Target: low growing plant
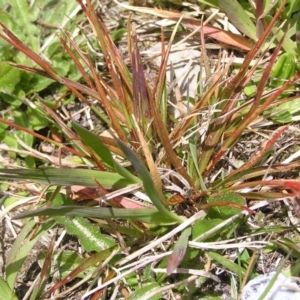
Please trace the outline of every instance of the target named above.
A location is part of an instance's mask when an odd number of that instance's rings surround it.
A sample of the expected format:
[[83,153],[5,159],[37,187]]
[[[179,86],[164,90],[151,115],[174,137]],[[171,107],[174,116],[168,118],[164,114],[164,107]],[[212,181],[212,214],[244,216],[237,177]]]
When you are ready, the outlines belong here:
[[[29,294],[30,299],[59,298],[65,295],[63,288],[76,289],[79,280],[81,285],[88,283],[82,299],[105,297],[105,293],[129,299],[158,299],[166,295],[166,290],[180,293],[184,299],[214,296],[207,287],[218,283],[221,279],[212,272],[216,265],[231,274],[232,295],[240,293],[247,280],[258,274],[254,269],[258,251],[270,252],[277,248],[287,252],[292,248],[292,257],[299,257],[299,249],[292,240],[270,236],[266,242],[262,236],[285,228],[250,228],[247,217],[262,223],[256,210],[275,200],[293,198],[296,210],[300,183],[286,175],[300,167],[295,154],[280,162],[278,148],[284,135],[295,130],[289,123],[297,117],[299,102],[297,87],[300,71],[297,63],[299,48],[288,48],[296,35],[295,15],[299,17],[299,11],[292,1],[280,1],[271,10],[259,5],[246,11],[246,28],[239,16],[230,14],[230,9],[242,10],[237,1],[199,1],[199,5],[216,5],[225,12],[230,20],[246,36],[242,36],[207,25],[196,19],[180,13],[150,8],[124,7],[175,21],[167,44],[161,51],[162,62],[154,82],[147,81],[138,44],[138,35],[129,18],[127,28],[127,38],[130,66],[126,64],[100,14],[95,11],[90,0],[85,5],[79,0],[79,4],[102,51],[109,79],[97,69],[91,51],[75,41],[65,29],[57,36],[63,48],[62,58],[73,72],[63,72],[54,59],[49,62],[40,54],[34,40],[22,40],[15,25],[2,20],[0,35],[6,46],[17,51],[22,60],[4,62],[6,76],[0,77],[12,84],[3,97],[4,101],[11,97],[19,104],[15,108],[25,105],[25,112],[15,111],[11,117],[8,109],[0,119],[0,134],[10,155],[16,160],[18,154],[25,158],[25,168],[7,166],[0,170],[0,179],[9,183],[22,182],[15,192],[26,192],[19,200],[16,195],[4,200],[5,208],[1,214],[1,220],[17,207],[23,208],[13,219],[24,219],[24,226],[16,238],[6,264],[5,277],[0,280],[0,290],[13,300],[19,270],[37,241],[51,229],[63,228],[67,233],[78,238],[85,252],[85,256],[73,251],[60,251],[55,241],[49,243],[48,251],[40,253],[41,270],[35,281]],[[176,119],[177,108],[170,112],[166,75],[169,54],[175,37],[182,25],[195,30],[200,37],[203,69],[210,75],[206,82],[199,84],[198,95],[178,96],[187,108],[185,114]],[[74,98],[86,105],[109,130],[110,136],[98,135],[72,119],[66,122],[59,113],[65,98],[52,103],[38,96],[32,103],[19,95],[24,93],[19,86],[27,75],[34,79],[44,77],[48,89],[55,82],[55,90]],[[246,52],[243,62],[239,66],[219,60],[215,69],[211,71],[205,42],[207,36]],[[238,152],[244,140],[250,143],[260,135],[257,150],[248,156]],[[33,148],[38,140],[52,145],[58,155],[46,155]],[[47,137],[36,131],[47,126],[53,134]],[[277,25],[284,19],[290,21],[294,29]],[[224,254],[224,250],[236,249],[234,260]],[[44,124],[36,127],[33,123],[35,117]],[[55,283],[50,283],[55,273],[60,279]],[[37,162],[51,165],[36,168]],[[2,190],[8,192],[9,185],[2,185]],[[24,23],[27,29],[35,20]],[[17,73],[19,80],[11,80]],[[163,31],[160,40],[166,40]],[[261,130],[266,123],[268,130]],[[96,282],[101,277],[101,285]]]

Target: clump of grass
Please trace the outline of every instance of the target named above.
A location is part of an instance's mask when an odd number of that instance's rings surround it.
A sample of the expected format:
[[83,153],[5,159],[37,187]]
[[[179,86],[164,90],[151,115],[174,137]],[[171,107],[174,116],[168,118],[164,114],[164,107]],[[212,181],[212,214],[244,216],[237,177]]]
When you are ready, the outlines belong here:
[[[22,53],[36,65],[28,65],[12,61],[8,66],[47,78],[64,86],[83,103],[88,106],[109,129],[111,136],[96,135],[73,120],[65,123],[56,107],[43,100],[39,102],[37,111],[54,131],[62,133],[60,138],[46,137],[36,132],[35,128],[27,128],[21,118],[0,118],[3,128],[13,127],[20,136],[16,140],[23,150],[10,147],[5,150],[48,162],[52,167],[19,169],[8,168],[0,170],[0,180],[36,182],[35,191],[26,186],[24,191],[36,195],[34,199],[27,194],[20,202],[9,203],[1,218],[16,207],[34,200],[34,208],[17,215],[14,219],[25,219],[25,225],[17,238],[7,261],[6,280],[0,281],[11,294],[14,290],[19,268],[34,245],[47,231],[60,225],[71,235],[77,236],[89,257],[84,259],[77,253],[61,253],[57,262],[60,267],[67,264],[70,254],[75,262],[59,272],[60,280],[46,287],[55,271],[50,265],[57,253],[57,245],[51,244],[42,261],[41,272],[32,286],[31,299],[45,298],[60,291],[59,298],[64,292],[60,289],[76,279],[89,284],[91,290],[83,296],[101,297],[105,292],[114,293],[120,297],[144,299],[163,296],[167,290],[172,290],[186,297],[208,295],[205,285],[210,281],[219,282],[218,276],[214,275],[211,262],[232,273],[232,288],[238,293],[249,278],[255,275],[256,250],[271,251],[278,247],[284,250],[292,246],[297,256],[298,252],[292,240],[278,239],[264,242],[259,238],[252,242],[246,242],[246,237],[261,237],[273,229],[252,229],[246,221],[246,216],[252,218],[255,210],[265,206],[272,200],[294,198],[298,195],[299,185],[296,180],[276,178],[299,167],[299,162],[279,163],[272,154],[273,147],[290,129],[286,122],[292,120],[297,109],[289,110],[284,108],[287,103],[297,103],[298,97],[295,87],[300,75],[296,66],[293,73],[285,72],[286,61],[296,60],[297,52],[280,54],[292,36],[286,37],[278,26],[278,20],[288,13],[283,1],[272,18],[268,18],[270,12],[257,5],[256,9],[258,37],[254,31],[255,26],[251,20],[244,26],[240,16],[230,14],[226,7],[221,6],[239,30],[252,40],[206,25],[192,18],[175,13],[149,8],[136,10],[175,20],[167,46],[162,49],[162,60],[156,78],[151,85],[147,82],[138,44],[138,36],[129,19],[127,30],[130,70],[124,61],[99,13],[95,12],[91,2],[78,1],[101,48],[109,76],[109,81],[97,71],[88,48],[81,48],[63,29],[58,39],[81,76],[80,81],[62,75],[46,60],[19,39],[5,24],[1,23],[0,37]],[[174,117],[178,107],[170,113],[168,106],[166,71],[172,44],[180,24],[200,31],[203,66],[211,77],[196,97],[187,97],[188,107],[186,114],[178,119]],[[209,58],[204,43],[206,35],[248,51],[241,65],[235,68],[235,74],[229,75],[233,64],[220,61],[214,73],[209,68]],[[261,120],[271,122],[272,132],[260,144],[258,150],[239,164],[239,160],[232,156],[245,135],[259,133]],[[32,148],[34,138],[52,144],[58,152],[58,157],[43,154]],[[236,261],[221,255],[228,249],[236,249]],[[263,71],[258,63],[270,54]],[[286,115],[273,122],[278,109]],[[282,80],[269,80],[273,73],[281,76],[282,69]],[[267,52],[276,38],[278,41],[272,51]],[[172,275],[178,273],[175,283],[169,282]],[[252,200],[259,200],[252,206],[247,206]],[[102,278],[102,283],[97,286],[95,280]],[[266,157],[271,160],[268,164],[264,163]],[[200,256],[205,257],[205,261],[199,261]],[[204,287],[200,292],[196,286]],[[34,221],[39,215],[39,223]],[[139,275],[143,283],[138,282]]]

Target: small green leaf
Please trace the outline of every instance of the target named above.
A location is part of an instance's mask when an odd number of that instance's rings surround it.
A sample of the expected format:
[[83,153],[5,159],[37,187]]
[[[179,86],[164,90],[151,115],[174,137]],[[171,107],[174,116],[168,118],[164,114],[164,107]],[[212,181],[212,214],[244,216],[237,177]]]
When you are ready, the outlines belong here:
[[33,130],[37,131],[42,129],[48,126],[49,125],[49,121],[45,115],[40,110],[40,108],[38,104],[37,103],[38,107],[37,108],[33,108],[29,107],[28,106],[26,115],[27,115],[31,126]]
[[282,84],[287,80],[288,80],[295,74],[296,70],[295,57],[291,54],[285,53],[280,56],[272,70],[271,75],[272,80],[270,84],[274,87],[278,87],[283,85]]
[[[84,262],[85,258],[80,257],[76,252],[68,251],[62,251],[58,257],[57,258],[57,268],[59,272],[61,278],[63,278],[67,276],[70,272]],[[96,266],[90,266],[85,272],[81,273],[78,274],[77,277],[82,278],[84,278],[89,274],[95,271],[96,270]],[[40,256],[39,255],[40,259],[45,259],[45,257]]]
[[1,140],[3,138],[2,135],[2,134],[5,135],[6,131],[8,127],[9,126],[5,124],[0,122],[0,136]]
[[[73,218],[64,216],[54,216],[55,220],[59,223],[64,226],[68,234],[77,236],[80,240],[84,249],[89,252],[95,251],[99,252],[115,245],[115,241],[103,235],[99,230],[99,228],[94,225],[89,221],[81,217],[77,217]],[[72,205],[72,200],[68,199],[66,195],[60,193],[56,195],[56,196],[53,202],[53,206],[68,205]],[[47,199],[51,197],[52,193],[47,194]]]
[[219,254],[215,252],[210,251],[206,253],[209,255],[209,256],[223,267],[228,270],[241,277],[245,276],[246,272],[246,269],[243,268],[230,260]]
[[298,98],[279,105],[275,108],[271,110],[271,114],[272,114],[271,118],[274,122],[283,123],[283,124],[288,123],[292,121],[293,115],[299,115],[300,107],[300,98]]
[[18,300],[18,299],[14,292],[4,280],[0,277],[0,299],[3,300]]
[[[147,296],[147,294],[155,290],[160,288],[159,284],[155,282],[153,282],[133,292],[127,299],[128,300],[138,300],[142,299]],[[151,300],[157,300],[161,299],[162,295],[161,293],[157,293],[156,295],[150,298],[146,298],[148,299]]]
[[35,74],[30,77],[30,80],[26,89],[26,93],[29,94],[31,94],[39,92],[45,89],[50,86],[53,82],[53,80],[42,76],[40,75]]
[[12,94],[15,89],[16,85],[19,83],[20,79],[20,70],[16,68],[11,66],[9,63],[5,62],[0,62],[0,92],[5,93]]
[[[31,49],[35,51],[38,51],[39,44],[39,40],[37,37],[38,32],[39,34],[39,29],[33,23],[37,18],[38,14],[38,10],[28,6],[30,5],[28,3],[26,0],[10,0],[10,4],[13,10],[15,16],[18,20],[18,25],[23,28],[24,34],[23,32],[25,38],[27,38]],[[25,42],[24,39],[23,42]]]
[[[241,212],[241,209],[230,206],[215,206],[217,207],[211,207],[207,215],[207,218],[216,219],[223,219],[223,220],[235,215]],[[245,205],[245,201],[243,197],[233,192],[226,192],[216,196],[210,196],[207,201],[208,203],[212,204],[215,202],[226,202],[229,204],[231,203],[241,205]]]
[[255,25],[253,23],[245,10],[237,0],[218,0],[219,5],[221,9],[225,12],[228,17],[230,21],[236,28],[249,37],[254,40],[257,40],[256,31]]
[[[24,112],[16,111],[14,114],[14,121],[16,124],[21,126],[25,128],[29,128],[30,130],[30,126],[28,118]],[[34,140],[34,136],[33,136],[30,134],[21,130],[17,130],[15,133],[16,136],[24,142],[27,146],[32,147]],[[17,142],[17,148],[21,150],[23,150],[23,147]],[[18,155],[25,156],[21,154],[20,154]]]
[[63,225],[66,230],[68,234],[77,236],[80,240],[83,247],[87,252],[97,251],[98,252],[106,249],[111,247],[115,245],[115,242],[111,239],[107,237],[100,233],[98,228],[86,219],[79,217],[74,218],[62,216],[56,216],[55,219],[59,224]]
[[34,169],[36,167],[35,160],[34,158],[30,156],[27,156],[24,158],[25,162],[25,166],[28,168]]
[[37,223],[33,220],[28,220],[25,225],[21,231],[18,235],[13,245],[8,257],[6,266],[6,276],[7,282],[10,288],[14,288],[16,279],[19,271],[23,263],[27,257],[32,248],[41,237],[43,235],[56,223],[53,221],[49,222],[40,224],[39,230],[35,233],[35,235],[33,239],[29,233]]
[[127,29],[125,28],[117,28],[119,29],[110,31],[110,33],[111,37],[114,42],[117,41],[123,37],[126,32],[127,34]]
[[224,221],[221,219],[209,219],[205,218],[207,219],[201,219],[196,221],[193,226],[192,231],[192,239],[194,239],[210,230],[220,224],[220,223]]

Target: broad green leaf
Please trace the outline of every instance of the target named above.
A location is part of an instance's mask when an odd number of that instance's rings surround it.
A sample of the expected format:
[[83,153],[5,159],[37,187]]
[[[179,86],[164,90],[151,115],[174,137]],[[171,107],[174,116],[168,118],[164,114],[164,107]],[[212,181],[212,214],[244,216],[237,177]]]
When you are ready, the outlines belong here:
[[[288,0],[283,11],[283,14],[284,18],[288,18],[287,19],[291,17],[293,13],[299,12],[299,0]],[[272,0],[268,0],[270,1]]]
[[[64,226],[68,234],[77,236],[80,240],[84,249],[89,252],[95,251],[99,252],[115,245],[115,241],[103,235],[99,230],[99,228],[94,225],[89,221],[81,217],[77,217],[73,218],[64,216],[54,216],[55,220],[60,224]],[[53,201],[53,205],[55,206],[72,204],[72,201],[62,194],[58,194]],[[47,197],[51,197],[48,194]]]
[[292,120],[292,115],[287,111],[280,111],[271,117],[272,121],[282,124],[290,123]]
[[277,4],[279,0],[265,0],[263,4],[264,4],[264,7],[263,16],[267,16],[265,15],[269,14],[270,10]]
[[147,223],[166,224],[175,224],[174,219],[172,219],[168,216],[162,213],[155,209],[122,209],[118,208],[96,207],[70,206],[61,206],[57,207],[40,208],[32,211],[22,213],[13,218],[18,219],[25,218],[35,216],[41,216],[46,215],[55,217],[58,216],[65,216],[76,217],[76,216],[88,218],[118,218],[134,220]]
[[151,177],[150,173],[146,167],[137,155],[128,147],[122,142],[118,139],[118,144],[121,149],[127,158],[131,163],[135,169],[138,173],[141,180],[142,180],[145,191],[147,195],[148,195],[152,202],[159,211],[167,217],[173,219],[173,220],[181,223],[184,220],[169,210],[160,200],[157,195],[157,194],[154,183]]
[[[14,114],[14,122],[19,125],[25,128],[31,129],[28,118],[25,113],[18,111],[17,110]],[[21,130],[17,130],[15,134],[24,142],[27,146],[32,147],[34,140],[34,136]],[[18,144],[18,149],[23,149],[23,147],[22,146]],[[24,155],[19,154],[19,155],[24,156]]]
[[[20,27],[17,25],[15,16],[5,11],[0,9],[0,17],[1,23],[2,23],[17,36],[18,36],[22,35],[22,31]],[[9,43],[4,40],[0,38],[0,57],[2,62],[12,60],[16,59],[15,58],[15,51],[13,51],[13,47]],[[7,6],[7,0],[5,5]],[[2,69],[1,67],[0,70]]]
[[3,300],[18,300],[18,299],[13,290],[13,288],[9,288],[11,287],[0,277],[0,299]]
[[[56,24],[60,26],[63,24],[70,23],[73,21],[75,12],[80,10],[79,4],[75,1],[63,0],[58,1],[48,0],[36,0],[34,3],[35,7],[40,8],[39,15],[40,13],[39,18],[45,22],[45,23],[52,24]],[[55,41],[57,41],[56,38]]]
[[26,94],[32,94],[38,92],[39,92],[50,86],[53,82],[53,80],[42,76],[40,75],[35,74],[28,79],[30,79],[26,90]]
[[85,144],[86,145],[93,150],[93,152],[115,171],[119,174],[133,183],[139,183],[140,179],[135,176],[117,162],[114,159],[110,151],[103,143],[100,138],[91,132],[74,122],[73,121],[72,125]]
[[[207,215],[207,218],[216,219],[223,219],[223,220],[235,215],[241,212],[241,209],[235,207],[229,206],[217,206],[210,208],[210,209]],[[215,202],[223,202],[236,204],[241,205],[245,205],[245,201],[243,197],[236,193],[232,192],[224,192],[219,195],[215,196],[210,196],[207,201],[208,203],[212,204]]]
[[48,126],[49,125],[49,121],[45,115],[45,114],[41,112],[39,104],[35,104],[37,105],[37,108],[28,107],[26,115],[27,115],[30,122],[30,124],[33,130],[37,131],[42,129]]
[[36,21],[38,14],[38,10],[31,7],[29,7],[28,1],[24,0],[10,0],[10,5],[12,6],[12,10],[16,19],[18,20],[18,26],[23,28],[24,36],[25,38],[26,36],[27,41],[23,40],[23,42],[27,42],[32,50],[37,51],[39,50],[39,41],[38,37],[39,29],[32,23]]
[[[244,92],[247,97],[253,97],[255,94],[257,90],[257,86],[261,78],[261,73],[260,75],[252,79],[247,85],[244,89]],[[259,72],[258,73],[259,75]]]
[[13,30],[15,25],[15,23],[14,19],[10,14],[3,10],[0,10],[0,17],[1,21],[8,29]]
[[[3,138],[2,140],[8,147],[17,149],[18,148],[18,144],[14,135],[15,134],[9,133],[7,132]],[[9,156],[14,159],[16,159],[17,156],[15,152],[8,152]]]
[[43,169],[38,169],[34,170],[28,169],[20,169],[16,170],[12,169],[0,169],[0,180],[29,180],[37,182],[44,183],[49,185],[64,186],[79,185],[87,187],[92,187],[97,188],[97,181],[106,189],[116,189],[123,188],[128,186],[133,183],[118,174],[114,173],[93,170],[81,169],[65,169],[45,168]]
[[[272,115],[271,118],[274,121],[280,123],[288,123],[292,121],[293,114],[294,115],[299,115],[300,107],[300,98],[298,98],[279,105],[274,109],[271,110]],[[273,114],[276,113],[275,115]]]
[[66,230],[68,234],[77,236],[80,240],[83,247],[87,252],[97,251],[98,252],[106,249],[116,244],[113,240],[106,237],[100,233],[98,228],[89,221],[81,217],[76,217],[74,218],[62,216],[56,216],[55,219],[59,224],[63,225]]
[[271,74],[272,78],[271,83],[272,86],[277,87],[281,86],[285,81],[290,79],[295,73],[296,71],[295,56],[291,54],[287,53],[283,53],[278,59],[272,70]]
[[[127,299],[128,300],[139,300],[144,298],[142,297],[146,297],[148,293],[149,293],[160,288],[159,284],[155,282],[154,282],[140,288],[139,288],[130,295]],[[162,295],[161,293],[157,293],[156,295],[150,298],[148,298],[146,299],[153,300],[157,300],[161,299]]]
[[33,237],[29,234],[36,225],[36,222],[33,220],[28,220],[25,225],[21,231],[18,235],[13,245],[8,257],[6,267],[6,276],[7,282],[10,288],[14,288],[16,279],[19,271],[23,263],[31,250],[36,243],[55,223],[54,221],[49,222],[40,224],[38,230]]
[[125,28],[118,28],[118,29],[110,31],[110,33],[111,37],[114,42],[117,41],[122,38],[125,34],[126,32],[127,34],[127,29]]
[[0,139],[3,139],[4,134],[5,135],[8,125],[4,124],[5,123],[0,123]]
[[[286,27],[285,30],[284,30],[278,27],[280,25],[275,25],[272,29],[273,34],[276,35],[276,41],[277,41],[279,41],[284,35],[286,30],[287,31],[289,32],[287,34],[283,42],[282,47],[285,51],[285,52],[295,56],[297,55],[297,44],[293,41],[291,37],[296,33],[296,23],[295,26],[290,28],[289,31],[288,30]],[[271,16],[266,16],[266,19],[268,23],[270,23],[273,17]],[[274,47],[276,44],[276,42],[275,42]]]
[[36,168],[35,158],[34,160],[34,158],[30,156],[26,156],[24,159],[26,168],[28,168],[32,169]]
[[[74,269],[84,262],[85,258],[79,256],[78,253],[70,251],[66,250],[68,251],[63,251],[58,255],[57,260],[57,268],[59,272],[61,278],[65,277]],[[90,266],[84,273],[80,273],[76,276],[81,278],[85,278],[88,274],[93,272],[96,270],[96,266]],[[43,254],[42,252],[43,256],[40,255],[39,258],[44,260],[45,258],[44,252]]]
[[[192,228],[192,239],[194,239],[210,230],[220,224],[220,223],[224,221],[221,219],[200,219],[195,222]],[[218,233],[213,233],[216,234]]]
[[228,17],[230,21],[236,28],[249,37],[254,40],[257,40],[256,31],[255,25],[253,23],[245,10],[240,4],[237,0],[218,0],[219,5],[221,9],[225,12]]
[[5,62],[0,62],[0,92],[5,93],[13,93],[14,90],[16,86],[19,83],[20,79],[20,70],[12,66]]
[[246,269],[243,268],[230,260],[219,254],[215,252],[209,251],[206,253],[214,260],[223,267],[231,272],[238,275],[238,276],[243,278],[243,275],[244,277],[246,273]]

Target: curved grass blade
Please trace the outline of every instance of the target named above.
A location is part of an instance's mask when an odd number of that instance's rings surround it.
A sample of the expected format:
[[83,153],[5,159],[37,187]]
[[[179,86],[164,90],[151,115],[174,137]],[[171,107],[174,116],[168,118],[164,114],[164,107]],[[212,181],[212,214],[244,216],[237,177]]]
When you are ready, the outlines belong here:
[[40,208],[33,211],[25,212],[18,215],[12,219],[19,219],[36,216],[44,216],[44,215],[56,217],[57,216],[76,216],[88,218],[95,218],[99,219],[104,218],[118,218],[135,220],[147,223],[164,224],[174,224],[174,218],[171,217],[155,209],[121,209],[117,208],[97,207],[70,206],[69,206],[57,206],[59,207]]
[[18,300],[18,299],[14,292],[4,280],[0,277],[0,289],[1,299]]
[[50,294],[54,293],[57,289],[63,286],[75,278],[81,273],[89,269],[90,267],[95,265],[105,260],[106,259],[115,252],[116,253],[118,252],[118,248],[119,247],[115,246],[94,254],[88,258],[84,260],[81,264],[72,271],[64,278],[53,286],[47,291],[42,295],[42,299],[47,298],[45,297],[50,297]]
[[257,40],[256,31],[255,25],[253,23],[248,15],[245,10],[238,1],[234,0],[218,0],[219,4],[221,8],[226,14],[233,25],[243,33],[249,37],[254,40]]
[[146,167],[137,155],[128,147],[122,142],[119,139],[117,142],[119,146],[124,153],[127,158],[131,163],[135,169],[138,173],[141,180],[142,180],[145,191],[155,206],[160,212],[162,214],[166,217],[167,217],[177,222],[178,222],[182,223],[183,221],[181,218],[172,212],[162,203],[157,195],[157,192],[155,188],[155,185],[151,177],[150,173]]
[[0,169],[0,180],[29,180],[46,184],[60,186],[66,186],[79,185],[87,187],[96,188],[98,187],[97,182],[98,182],[106,189],[117,189],[126,187],[133,182],[116,173],[112,173],[94,170],[80,169],[65,169],[45,168],[43,169]]
[[9,286],[12,290],[14,288],[18,273],[23,263],[27,257],[32,248],[45,232],[51,228],[56,223],[53,221],[41,224],[39,229],[34,238],[32,240],[30,233],[36,224],[35,220],[29,220],[18,235],[8,257],[6,265],[7,265],[6,270],[6,279]]
[[217,253],[212,251],[210,251],[206,253],[214,260],[226,269],[236,274],[241,278],[243,278],[244,277],[246,273],[246,269],[233,262],[232,261]]
[[133,292],[127,299],[128,300],[146,299],[157,300],[162,299],[162,293],[159,293],[154,296],[150,298],[147,297],[147,293],[148,295],[149,293],[159,289],[161,286],[156,282],[151,282],[153,283],[149,283]]
[[117,162],[114,160],[112,155],[110,151],[103,143],[100,138],[91,132],[81,126],[77,123],[76,122],[72,122],[73,127],[84,143],[86,145],[91,149],[92,149],[94,153],[116,172],[123,177],[127,179],[133,183],[140,183],[140,180]]

